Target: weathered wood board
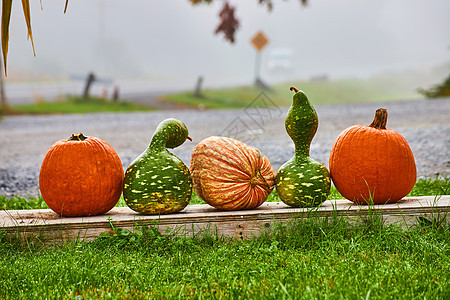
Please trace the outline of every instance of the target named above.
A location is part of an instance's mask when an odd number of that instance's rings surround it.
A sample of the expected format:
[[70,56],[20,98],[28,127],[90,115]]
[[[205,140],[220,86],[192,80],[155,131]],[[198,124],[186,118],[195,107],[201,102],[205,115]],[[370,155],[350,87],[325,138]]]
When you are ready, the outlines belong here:
[[399,203],[371,206],[354,204],[346,200],[328,200],[320,208],[291,208],[280,202],[266,202],[257,209],[237,211],[224,211],[218,210],[208,205],[190,205],[181,212],[168,215],[144,215],[137,213],[126,207],[116,207],[106,214],[97,216],[83,217],[62,218],[49,209],[35,210],[13,210],[0,212],[0,223],[1,229],[9,234],[18,234],[22,236],[38,235],[49,240],[69,240],[76,239],[91,240],[103,232],[110,232],[113,228],[125,228],[132,231],[136,225],[154,225],[163,233],[174,230],[181,235],[191,236],[207,231],[219,235],[242,238],[247,238],[258,235],[267,230],[272,230],[275,224],[288,222],[298,218],[344,216],[359,221],[374,215],[382,216],[386,223],[399,223],[402,227],[407,227],[417,223],[419,219],[445,218],[450,219],[450,195],[437,197],[418,197],[404,198]]

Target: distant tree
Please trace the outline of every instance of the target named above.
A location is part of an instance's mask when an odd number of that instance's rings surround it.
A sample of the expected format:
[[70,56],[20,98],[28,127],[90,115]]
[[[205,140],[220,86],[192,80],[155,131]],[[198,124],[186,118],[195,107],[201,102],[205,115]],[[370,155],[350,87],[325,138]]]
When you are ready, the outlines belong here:
[[[239,27],[239,21],[235,15],[235,7],[231,6],[228,1],[224,1],[224,5],[219,13],[220,22],[215,31],[215,34],[223,33],[225,39],[231,43],[235,43],[235,33]],[[273,8],[273,0],[257,0],[260,4],[266,6],[270,12]],[[218,0],[189,0],[193,5],[206,4],[210,4]],[[308,0],[299,0],[304,7],[308,4]]]
[[427,90],[420,88],[419,87],[418,92],[428,98],[450,97],[450,73],[449,76],[445,79],[443,83],[435,85],[429,89]]

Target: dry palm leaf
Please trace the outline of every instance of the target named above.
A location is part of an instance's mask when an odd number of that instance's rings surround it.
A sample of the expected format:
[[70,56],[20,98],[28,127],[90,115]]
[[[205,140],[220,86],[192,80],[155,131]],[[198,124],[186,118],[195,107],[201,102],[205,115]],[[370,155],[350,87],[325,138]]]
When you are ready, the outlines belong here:
[[28,37],[31,41],[31,42],[33,49],[33,53],[36,57],[35,51],[32,33],[31,24],[31,20],[30,7],[29,0],[22,0],[22,4],[24,15],[26,22],[28,33]]
[[3,59],[5,74],[6,76],[6,62],[8,50],[9,32],[9,28],[10,18],[11,14],[12,0],[2,0],[2,12],[1,31],[2,49],[3,55]]
[[[5,75],[7,74],[6,68],[7,64],[8,45],[9,39],[9,27],[11,14],[12,4],[12,0],[2,0],[2,6],[1,29],[1,34],[2,50]],[[28,33],[27,39],[28,37],[31,41],[33,49],[33,54],[36,55],[35,50],[31,26],[31,21],[30,4],[29,0],[22,0],[22,5]],[[65,13],[67,9],[68,4],[68,0],[66,0],[64,12]],[[42,1],[41,4],[42,7]]]

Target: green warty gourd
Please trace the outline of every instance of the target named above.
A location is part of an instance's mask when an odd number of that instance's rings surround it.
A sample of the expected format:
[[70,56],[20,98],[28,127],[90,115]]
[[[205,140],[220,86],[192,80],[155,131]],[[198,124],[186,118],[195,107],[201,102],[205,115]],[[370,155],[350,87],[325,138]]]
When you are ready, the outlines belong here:
[[323,203],[329,195],[331,183],[329,172],[325,166],[310,157],[310,148],[311,142],[318,128],[318,117],[314,108],[303,91],[300,91],[294,87],[290,89],[296,92],[293,97],[293,103],[288,112],[285,122],[286,131],[293,141],[295,146],[295,153],[293,157],[278,169],[275,182],[277,192],[281,200],[286,204],[293,207],[300,207],[317,206]]
[[187,166],[177,157],[168,151],[167,148],[174,148],[183,144],[187,139],[192,140],[188,135],[188,130],[185,124],[179,120],[171,118],[165,120],[159,124],[153,136],[149,147],[130,164],[125,173],[123,192],[125,202],[132,209],[138,212],[146,214],[166,214],[180,211],[186,207],[191,199],[192,189],[192,180]]

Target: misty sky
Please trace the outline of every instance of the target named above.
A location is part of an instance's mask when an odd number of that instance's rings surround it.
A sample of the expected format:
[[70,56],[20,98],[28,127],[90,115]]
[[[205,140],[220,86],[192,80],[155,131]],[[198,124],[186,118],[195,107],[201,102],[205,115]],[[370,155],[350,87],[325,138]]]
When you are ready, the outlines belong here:
[[[203,75],[208,80],[230,82],[252,82],[254,73],[255,51],[248,40],[260,29],[270,38],[270,43],[262,53],[264,63],[269,58],[271,51],[281,47],[293,50],[294,73],[288,75],[297,78],[307,78],[325,73],[332,77],[353,76],[368,76],[383,71],[394,71],[409,68],[428,67],[450,61],[450,0],[310,0],[309,7],[301,7],[298,0],[274,0],[274,8],[272,12],[258,5],[256,0],[233,0],[229,3],[237,7],[237,16],[241,22],[236,44],[232,45],[213,33],[219,21],[217,15],[224,1],[217,1],[212,5],[192,6],[188,0],[153,1],[143,0],[70,0],[67,14],[63,15],[64,1],[43,1],[43,11],[38,0],[31,1],[33,31],[37,57],[33,57],[31,45],[26,38],[26,29],[20,1],[14,1],[10,35],[8,70],[11,78],[17,79],[20,74],[34,75],[65,76],[93,71],[100,75],[116,78],[177,79],[183,80]],[[269,72],[263,67],[262,76],[270,76]]]

